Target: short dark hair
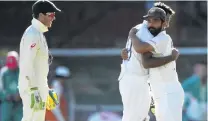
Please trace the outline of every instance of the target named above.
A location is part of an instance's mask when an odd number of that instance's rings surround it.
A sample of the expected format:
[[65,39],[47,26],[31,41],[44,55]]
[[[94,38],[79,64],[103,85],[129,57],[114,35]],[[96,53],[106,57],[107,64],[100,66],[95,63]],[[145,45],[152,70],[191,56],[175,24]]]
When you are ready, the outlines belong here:
[[32,14],[32,17],[36,18],[37,20],[39,16],[39,15],[40,14]]

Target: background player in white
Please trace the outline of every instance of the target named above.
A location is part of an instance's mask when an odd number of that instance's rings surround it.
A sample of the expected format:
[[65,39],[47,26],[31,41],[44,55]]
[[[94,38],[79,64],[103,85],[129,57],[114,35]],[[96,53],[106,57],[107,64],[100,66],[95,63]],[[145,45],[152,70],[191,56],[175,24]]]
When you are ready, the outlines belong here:
[[[123,116],[122,121],[143,121],[148,115],[149,108],[150,104],[150,98],[148,84],[147,79],[148,81],[148,70],[143,67],[142,62],[142,58],[141,54],[137,53],[134,47],[134,43],[131,43],[131,39],[128,39],[126,46],[129,52],[128,55],[128,59],[123,61],[122,65],[121,66],[121,72],[119,78],[120,82],[119,83],[119,87],[122,99],[124,109],[123,112]],[[178,55],[177,51],[173,50],[173,55],[169,55],[165,57],[156,58],[152,57],[148,63],[157,63],[153,66],[155,67],[163,65],[176,59]],[[144,28],[142,23],[139,25],[135,27],[139,29],[140,29]],[[148,34],[143,33],[142,37],[147,35]],[[138,34],[137,36],[141,35],[142,34]],[[130,33],[132,33],[131,30]]]
[[139,53],[143,53],[143,58],[142,63],[145,68],[150,68],[149,70],[150,78],[150,82],[155,102],[156,116],[157,121],[181,121],[182,119],[182,111],[184,96],[184,92],[179,81],[178,80],[178,76],[176,70],[176,65],[175,61],[173,61],[165,65],[160,67],[152,68],[152,65],[150,65],[146,63],[150,58],[155,57],[159,57],[166,56],[171,54],[173,45],[172,44],[172,40],[170,36],[166,34],[165,29],[166,25],[165,20],[167,16],[165,12],[166,11],[162,12],[163,10],[156,7],[149,10],[147,15],[143,17],[148,21],[148,22],[147,26],[151,34],[156,37],[153,38],[148,40],[144,39],[146,41],[141,41],[140,36],[138,38],[137,33],[137,29],[133,28],[130,33],[130,37],[134,46],[135,50]]
[[18,86],[19,86],[20,95],[22,99],[23,103],[23,116],[22,121],[44,121],[45,119],[46,102],[49,90],[47,82],[47,77],[49,69],[48,59],[49,57],[48,52],[48,48],[47,43],[45,37],[43,33],[48,31],[48,28],[50,28],[54,19],[55,19],[55,12],[60,12],[60,8],[59,10],[52,2],[45,0],[40,0],[36,2],[35,2],[32,7],[33,16],[32,23],[25,31],[21,40],[20,45],[20,65],[19,82]]

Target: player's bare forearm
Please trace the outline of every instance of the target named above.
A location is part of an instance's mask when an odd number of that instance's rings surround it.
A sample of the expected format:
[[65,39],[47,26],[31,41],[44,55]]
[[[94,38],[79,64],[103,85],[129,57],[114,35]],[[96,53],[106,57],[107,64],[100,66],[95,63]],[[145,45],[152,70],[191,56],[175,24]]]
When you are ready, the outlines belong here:
[[146,52],[154,50],[153,49],[153,47],[149,44],[140,40],[136,35],[137,34],[133,31],[135,30],[131,30],[129,34],[130,39],[131,37],[132,43],[132,44],[134,48],[137,53],[142,53]]
[[142,58],[142,63],[145,69],[146,68],[152,68],[159,67],[168,63],[172,61],[174,61],[174,59],[172,55],[167,56],[163,57],[152,57],[152,53],[150,52],[145,52],[147,53],[143,53]]
[[134,34],[135,35],[130,35],[131,41],[132,39],[132,44],[137,53],[141,53],[148,52],[148,44],[144,42],[143,42]]

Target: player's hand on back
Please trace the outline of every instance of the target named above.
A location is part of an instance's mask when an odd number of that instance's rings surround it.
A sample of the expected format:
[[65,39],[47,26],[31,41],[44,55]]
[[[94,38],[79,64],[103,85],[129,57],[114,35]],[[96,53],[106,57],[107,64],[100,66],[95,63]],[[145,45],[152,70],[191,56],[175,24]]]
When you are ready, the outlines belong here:
[[121,52],[121,56],[123,60],[127,60],[128,58],[128,50],[125,48],[123,48]]
[[173,60],[177,60],[179,56],[180,53],[179,52],[176,48],[173,48],[172,51],[172,58]]

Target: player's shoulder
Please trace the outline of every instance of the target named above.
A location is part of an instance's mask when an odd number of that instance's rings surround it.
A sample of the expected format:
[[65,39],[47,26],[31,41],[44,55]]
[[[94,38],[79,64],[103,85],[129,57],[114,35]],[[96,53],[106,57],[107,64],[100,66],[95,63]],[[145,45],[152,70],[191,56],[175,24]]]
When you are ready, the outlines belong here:
[[[148,24],[146,20],[143,21],[143,22],[139,24],[134,27],[135,28],[140,31],[144,32],[148,32],[150,34],[148,31],[147,27],[147,23]],[[145,31],[142,31],[143,30]]]
[[29,44],[34,43],[38,43],[40,36],[39,30],[38,32],[33,26],[29,26],[25,31],[21,39],[21,41],[23,41]]
[[161,34],[160,32],[158,38],[163,40],[166,41],[172,41],[172,40],[169,34],[166,33],[166,31],[162,31]]
[[36,30],[32,25],[28,27],[25,31],[23,36],[26,37],[36,37],[40,34],[38,30]]
[[134,28],[139,29],[141,28],[142,24],[139,24],[134,27]]
[[138,30],[142,28],[144,25],[143,23],[139,23],[141,24],[137,24],[134,28],[138,29]]
[[170,35],[166,33],[166,32],[165,30],[163,35],[165,39],[171,39]]

